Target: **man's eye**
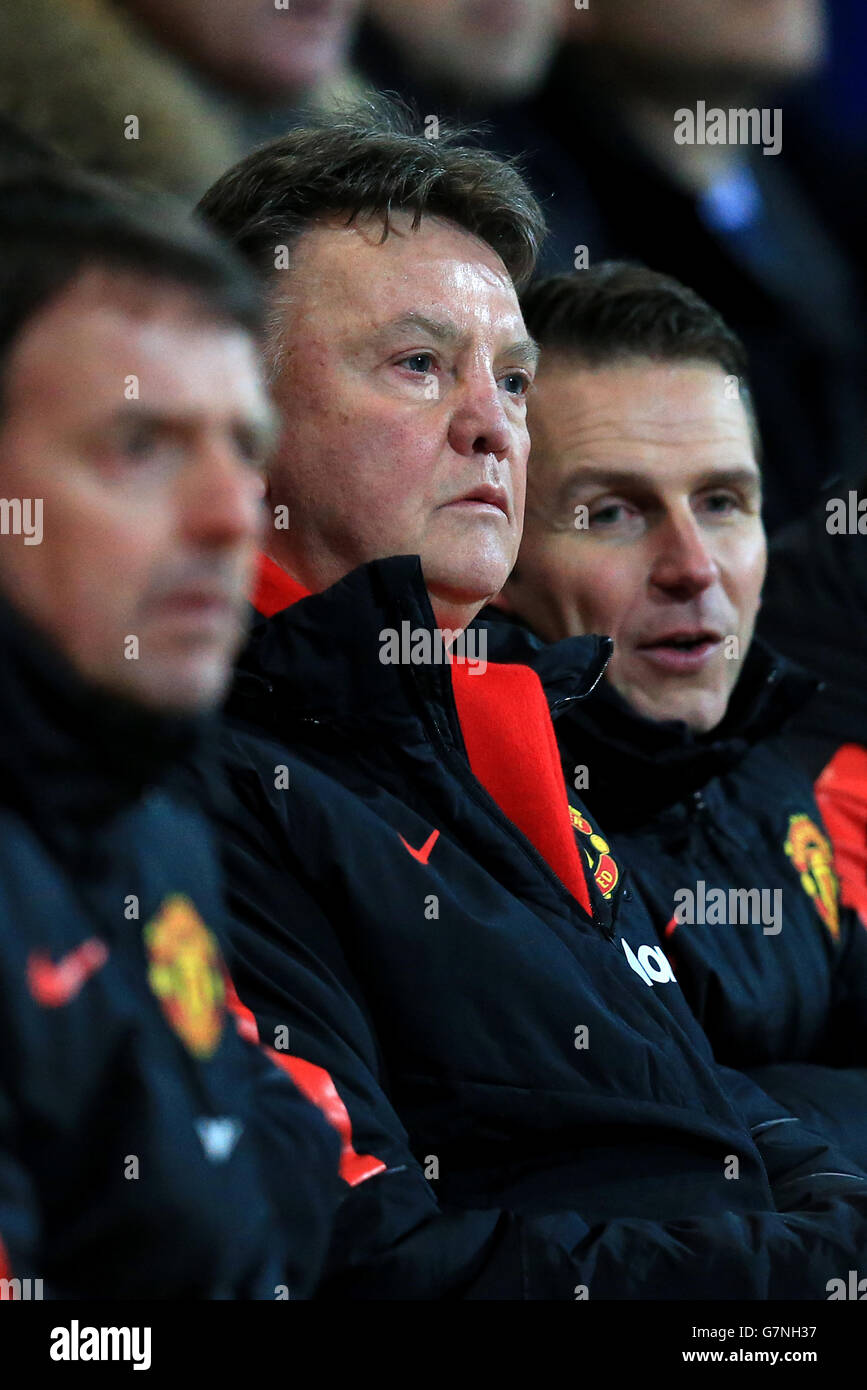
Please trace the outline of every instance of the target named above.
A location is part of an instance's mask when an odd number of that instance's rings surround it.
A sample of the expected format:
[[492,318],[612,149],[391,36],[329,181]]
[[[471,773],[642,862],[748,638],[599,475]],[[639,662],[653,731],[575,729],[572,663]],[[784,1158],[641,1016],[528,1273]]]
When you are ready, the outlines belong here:
[[511,394],[521,396],[525,396],[528,392],[532,384],[531,378],[525,372],[512,372],[501,378],[501,383],[505,385],[505,389]]
[[623,504],[609,504],[597,510],[591,514],[590,520],[593,525],[611,526],[624,519],[625,511]]
[[410,370],[421,375],[427,375],[431,372],[435,360],[432,353],[415,353],[408,357],[402,359],[399,365],[404,366],[408,366]]
[[731,494],[721,493],[707,495],[704,500],[707,510],[716,515],[728,515],[739,506],[739,500]]
[[117,462],[151,474],[156,470],[163,472],[176,469],[183,464],[187,456],[186,442],[172,432],[144,422],[123,431],[118,438],[113,453]]
[[120,439],[121,451],[127,456],[136,458],[147,456],[156,448],[159,436],[157,431],[152,425],[144,423],[132,427],[124,432]]

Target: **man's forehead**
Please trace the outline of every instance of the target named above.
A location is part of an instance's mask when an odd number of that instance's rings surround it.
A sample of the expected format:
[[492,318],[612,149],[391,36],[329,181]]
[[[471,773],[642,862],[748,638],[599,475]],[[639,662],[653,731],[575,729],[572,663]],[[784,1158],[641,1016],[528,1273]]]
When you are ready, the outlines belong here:
[[131,390],[129,378],[147,372],[149,382],[166,397],[187,393],[195,382],[201,391],[249,399],[258,398],[262,391],[256,344],[242,326],[216,318],[182,287],[90,271],[73,281],[27,323],[13,353],[9,379],[35,383],[47,374],[57,390],[72,389],[77,378],[88,377],[88,392],[97,397],[103,391],[116,396],[119,382]]
[[579,457],[584,454],[622,455],[640,469],[642,450],[671,450],[673,454],[696,449],[711,457],[716,452],[754,457],[749,420],[741,399],[727,392],[727,377],[721,368],[684,365],[569,370],[562,365],[547,367],[543,353],[543,367],[530,408],[530,426],[549,451]]
[[[397,213],[391,217],[389,234],[383,239],[382,217],[364,217],[348,226],[341,221],[329,221],[306,231],[299,240],[294,269],[291,299],[306,292],[310,300],[343,310],[347,317],[365,316],[379,324],[412,312],[439,318],[459,311],[482,322],[510,314],[517,323],[523,323],[516,293],[505,266],[494,249],[458,225],[433,217],[424,217],[416,229],[409,214]],[[281,289],[279,272],[274,285],[279,296]]]

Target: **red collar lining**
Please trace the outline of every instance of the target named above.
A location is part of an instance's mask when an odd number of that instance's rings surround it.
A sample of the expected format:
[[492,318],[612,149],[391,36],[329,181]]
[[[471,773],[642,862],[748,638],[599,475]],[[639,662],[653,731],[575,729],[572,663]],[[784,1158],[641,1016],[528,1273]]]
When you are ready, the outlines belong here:
[[[453,663],[451,670],[456,707],[472,771],[506,815],[535,846],[550,867],[589,915],[593,915],[580,852],[576,843],[556,741],[547,702],[538,675],[527,666],[491,663],[481,672]],[[310,593],[266,554],[259,557],[252,604],[264,617],[271,617]]]

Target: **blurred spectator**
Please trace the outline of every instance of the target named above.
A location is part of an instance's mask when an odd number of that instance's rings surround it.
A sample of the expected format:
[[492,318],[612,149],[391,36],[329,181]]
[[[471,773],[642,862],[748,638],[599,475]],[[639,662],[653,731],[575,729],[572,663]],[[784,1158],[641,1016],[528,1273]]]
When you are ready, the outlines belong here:
[[120,0],[140,21],[154,40],[182,61],[219,102],[230,109],[238,124],[244,149],[278,134],[295,121],[299,107],[339,95],[339,83],[360,0],[217,0]]
[[51,146],[21,130],[15,123],[0,115],[0,171],[3,177],[32,169],[36,166],[55,166],[62,162]]
[[568,14],[568,0],[368,0],[369,21],[363,26],[355,58],[362,72],[379,89],[395,90],[415,101],[423,113],[441,114],[443,110],[475,113],[523,99],[536,90],[545,75]]
[[339,72],[359,0],[291,0],[286,9],[258,0],[36,0],[23,7],[15,0],[0,0],[0,111],[83,166],[137,184],[172,192],[193,200],[248,148],[291,124],[301,103],[327,98],[327,86]]
[[[595,0],[590,9],[572,14],[570,37],[530,115],[569,156],[594,200],[596,217],[587,218],[586,191],[576,198],[569,179],[551,184],[550,160],[530,148],[537,192],[551,195],[554,231],[545,265],[562,269],[611,256],[633,257],[682,278],[724,313],[747,343],[766,453],[766,521],[771,529],[807,510],[838,476],[853,477],[860,465],[865,432],[862,382],[866,363],[861,330],[862,278],[787,156],[785,108],[775,90],[820,69],[827,43],[823,0],[705,0],[672,0],[662,8],[639,0]],[[765,108],[767,138],[752,144],[729,123],[720,144],[707,142],[706,111]],[[677,143],[691,133],[681,113],[695,113],[695,142]],[[775,147],[773,129],[782,135],[782,154],[764,154]]]
[[202,95],[175,62],[144,39],[104,0],[31,0],[25,8],[10,0],[0,0],[0,110],[32,135],[47,142],[82,166],[131,182],[193,197],[236,156],[239,141],[218,106]]
[[804,115],[849,154],[863,154],[867,149],[867,87],[863,76],[865,56],[867,52],[867,11],[862,0],[827,0],[830,25],[830,51],[828,64],[807,87],[803,95]]
[[168,48],[181,56],[209,82],[243,93],[260,103],[296,104],[302,102],[324,80],[333,75],[342,63],[359,0],[256,0],[125,0],[120,0]]

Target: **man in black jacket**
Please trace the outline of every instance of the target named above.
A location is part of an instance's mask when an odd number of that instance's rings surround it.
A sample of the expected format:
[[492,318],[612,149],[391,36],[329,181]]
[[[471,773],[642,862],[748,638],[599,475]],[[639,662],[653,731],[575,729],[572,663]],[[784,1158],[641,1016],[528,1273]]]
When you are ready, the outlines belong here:
[[340,1195],[337,1135],[272,1061],[237,1035],[218,939],[225,917],[216,856],[205,819],[170,790],[174,769],[201,744],[242,633],[245,586],[258,532],[261,460],[273,427],[257,364],[258,300],[241,267],[171,208],[147,209],[108,189],[64,174],[22,172],[0,186],[0,352],[4,377],[0,430],[0,726],[0,1297],[209,1299],[304,1297],[314,1287]]
[[518,542],[528,441],[523,400],[534,362],[513,289],[531,270],[539,219],[521,184],[494,159],[369,116],[299,129],[230,170],[205,200],[205,211],[257,265],[272,294],[270,360],[287,424],[267,477],[274,523],[256,597],[261,618],[242,659],[224,743],[232,794],[221,816],[233,897],[237,984],[263,1038],[288,1042],[328,1082],[349,1114],[356,1148],[380,1167],[360,1171],[341,1210],[322,1292],[338,1298],[825,1297],[828,1281],[867,1250],[864,1185],[855,1170],[741,1075],[717,1067],[640,902],[622,892],[622,869],[580,804],[568,806],[548,707],[580,699],[600,678],[610,646],[606,639],[576,638],[536,673],[455,636],[511,569]]
[[[859,1160],[867,1163],[867,935],[854,913],[841,905],[831,849],[808,778],[779,744],[779,731],[816,691],[817,681],[752,637],[765,571],[758,441],[740,344],[715,311],[677,282],[636,265],[604,263],[589,271],[539,282],[524,299],[528,324],[543,346],[544,365],[531,410],[534,456],[522,553],[501,602],[548,642],[584,631],[604,631],[614,637],[614,654],[597,692],[566,710],[556,725],[566,773],[611,836],[649,908],[678,980],[722,1063],[745,1070],[780,1101]],[[513,632],[514,649],[524,651],[531,639],[523,626]]]

